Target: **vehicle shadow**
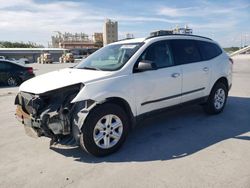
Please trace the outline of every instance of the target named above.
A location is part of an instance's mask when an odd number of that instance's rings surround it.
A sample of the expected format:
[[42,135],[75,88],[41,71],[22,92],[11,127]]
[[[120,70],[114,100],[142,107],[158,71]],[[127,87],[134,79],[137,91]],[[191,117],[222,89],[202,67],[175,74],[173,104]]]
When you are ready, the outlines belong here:
[[0,88],[3,89],[9,89],[18,88],[20,86],[9,86],[2,84],[0,84]]
[[144,120],[132,131],[123,147],[117,152],[107,157],[99,158],[84,153],[80,148],[64,149],[54,148],[53,150],[65,156],[74,158],[77,161],[88,163],[115,162],[133,162],[163,160],[172,160],[190,155],[224,140],[234,138],[250,141],[250,136],[241,135],[250,131],[250,118],[249,114],[250,110],[250,98],[236,97],[228,97],[228,102],[224,112],[218,115],[210,116],[205,114],[202,110],[200,106],[191,106],[182,108],[174,111],[162,113],[150,118]]
[[[8,84],[4,82],[0,81],[0,88],[13,88],[13,86],[8,86]],[[18,87],[18,86],[17,85],[17,87]]]

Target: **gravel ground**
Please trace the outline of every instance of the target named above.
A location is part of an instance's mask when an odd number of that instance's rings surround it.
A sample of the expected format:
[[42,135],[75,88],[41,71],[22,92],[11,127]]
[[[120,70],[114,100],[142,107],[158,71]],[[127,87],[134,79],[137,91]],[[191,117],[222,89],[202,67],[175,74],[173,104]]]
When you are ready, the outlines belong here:
[[[223,113],[215,116],[209,116],[204,113],[200,106],[193,106],[158,115],[149,119],[144,120],[135,130],[131,132],[125,144],[116,154],[103,158],[98,158],[85,154],[80,148],[62,149],[49,149],[49,139],[45,138],[34,139],[25,135],[23,127],[17,122],[14,116],[15,111],[14,98],[19,88],[0,88],[0,118],[1,122],[0,129],[0,187],[102,187],[139,187],[143,188],[150,187],[194,187],[201,188],[205,187],[232,188],[239,187],[250,188],[250,95],[250,56],[235,56],[233,86],[230,92],[227,105]],[[32,64],[37,75],[64,67],[72,66],[72,64],[58,64],[46,65]]]

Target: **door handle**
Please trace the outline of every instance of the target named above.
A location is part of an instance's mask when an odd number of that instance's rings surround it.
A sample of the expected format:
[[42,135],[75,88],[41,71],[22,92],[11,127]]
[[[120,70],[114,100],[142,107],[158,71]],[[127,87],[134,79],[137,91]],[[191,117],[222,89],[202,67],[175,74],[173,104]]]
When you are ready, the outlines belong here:
[[173,73],[171,76],[174,78],[176,78],[180,76],[180,73]]
[[208,67],[204,67],[203,70],[204,71],[206,72],[210,69]]

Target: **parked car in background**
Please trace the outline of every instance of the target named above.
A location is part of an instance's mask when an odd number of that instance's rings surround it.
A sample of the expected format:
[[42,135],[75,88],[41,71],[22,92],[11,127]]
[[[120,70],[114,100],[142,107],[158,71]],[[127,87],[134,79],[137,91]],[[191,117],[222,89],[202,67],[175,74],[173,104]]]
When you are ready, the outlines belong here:
[[74,55],[74,59],[76,63],[78,63],[87,57],[84,55]]
[[4,85],[13,86],[17,86],[21,84],[23,82],[35,76],[34,72],[32,67],[27,67],[21,64],[19,64],[16,62],[14,62],[6,60],[0,60],[0,83]]
[[14,62],[19,61],[17,59],[13,58],[9,58],[6,60]]
[[23,64],[29,64],[30,63],[29,59],[25,58],[21,58],[17,60],[16,61]]
[[86,58],[86,55],[74,55],[75,60],[81,60]]

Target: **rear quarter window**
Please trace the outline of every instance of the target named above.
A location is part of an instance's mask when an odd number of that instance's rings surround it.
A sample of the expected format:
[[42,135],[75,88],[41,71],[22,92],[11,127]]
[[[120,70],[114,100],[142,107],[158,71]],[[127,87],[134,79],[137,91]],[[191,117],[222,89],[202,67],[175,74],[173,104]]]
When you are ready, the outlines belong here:
[[209,60],[214,58],[220,55],[222,52],[221,48],[216,44],[208,42],[202,41],[197,41],[202,57],[203,60]]

